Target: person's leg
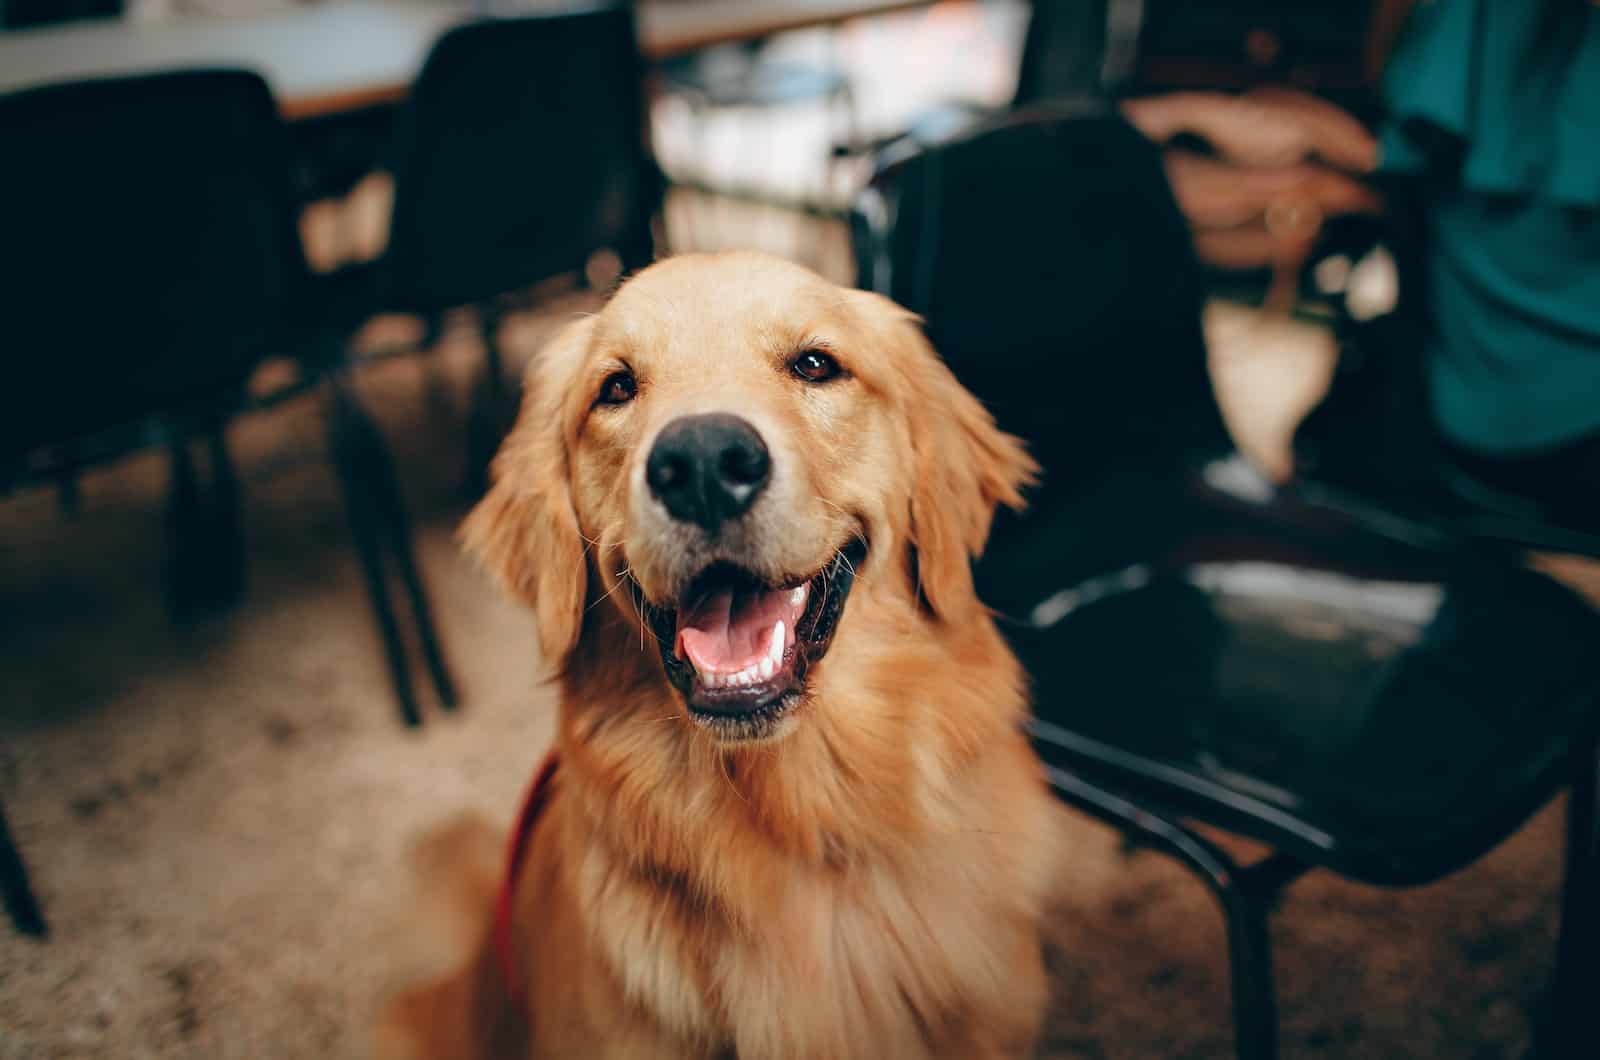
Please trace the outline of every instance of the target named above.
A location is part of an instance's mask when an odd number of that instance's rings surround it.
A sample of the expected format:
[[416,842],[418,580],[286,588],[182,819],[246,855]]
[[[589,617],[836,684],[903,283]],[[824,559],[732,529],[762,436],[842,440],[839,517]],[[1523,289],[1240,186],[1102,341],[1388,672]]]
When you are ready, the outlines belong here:
[[1600,433],[1594,433],[1557,448],[1530,454],[1507,457],[1492,456],[1451,445],[1447,450],[1453,462],[1471,478],[1514,501],[1532,504],[1541,518],[1562,527],[1600,534]]

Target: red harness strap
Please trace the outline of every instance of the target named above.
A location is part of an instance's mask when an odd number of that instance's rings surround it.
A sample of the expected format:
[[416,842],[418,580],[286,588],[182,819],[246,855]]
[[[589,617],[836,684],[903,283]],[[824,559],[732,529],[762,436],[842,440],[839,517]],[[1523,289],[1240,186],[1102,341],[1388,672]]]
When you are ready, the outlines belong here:
[[553,749],[543,761],[528,791],[508,845],[506,866],[497,897],[492,935],[492,943],[501,975],[509,995],[515,997],[520,988],[511,933],[515,892],[530,838],[539,817],[547,805],[558,760]]

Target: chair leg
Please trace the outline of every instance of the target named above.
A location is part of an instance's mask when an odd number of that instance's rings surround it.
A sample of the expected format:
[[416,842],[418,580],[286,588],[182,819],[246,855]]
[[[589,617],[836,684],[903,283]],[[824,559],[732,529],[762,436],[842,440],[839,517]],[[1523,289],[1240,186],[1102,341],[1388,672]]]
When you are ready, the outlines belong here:
[[368,485],[374,511],[388,537],[388,547],[394,557],[400,579],[406,591],[426,666],[441,705],[452,710],[457,704],[457,693],[441,648],[424,585],[416,564],[411,525],[404,504],[391,456],[372,427],[374,447],[371,454]]
[[187,434],[179,433],[169,444],[170,482],[168,504],[168,567],[167,572],[169,613],[178,620],[188,617],[197,609],[201,598],[200,582],[203,577],[200,551],[203,547],[203,516],[198,481]]
[[329,441],[353,536],[404,724],[415,728],[422,720],[411,682],[405,650],[382,569],[379,515],[374,507],[372,481],[384,472],[376,429],[357,404],[341,378],[330,380]]
[[1600,754],[1592,747],[1586,749],[1569,801],[1562,908],[1555,970],[1550,997],[1549,1020],[1539,1044],[1539,1056],[1559,1060],[1573,1060],[1594,1055],[1593,1018],[1594,984],[1600,975]]
[[383,574],[377,536],[374,531],[371,513],[364,511],[365,499],[352,496],[347,500],[358,554],[383,645],[391,679],[404,725],[415,728],[421,724],[420,711],[410,677],[404,645]]
[[1056,795],[1071,805],[1118,828],[1134,833],[1140,841],[1181,862],[1207,884],[1221,906],[1227,927],[1236,1051],[1239,1060],[1276,1060],[1278,1053],[1278,1025],[1268,926],[1272,903],[1283,888],[1306,871],[1309,867],[1283,854],[1275,854],[1258,863],[1241,868],[1219,848],[1182,826],[1066,771],[1046,766],[1046,774]]
[[74,516],[78,514],[81,508],[81,494],[76,468],[60,472],[57,483],[60,511],[67,516]]
[[0,806],[0,896],[15,928],[23,934],[42,938],[48,934],[48,929],[31,886],[23,859],[15,844],[6,819],[3,806]]
[[1278,1054],[1278,1024],[1268,924],[1271,903],[1252,893],[1237,878],[1232,884],[1216,891],[1227,923],[1233,1014],[1237,1056],[1242,1060],[1275,1060]]
[[498,339],[500,315],[487,307],[480,307],[478,315],[480,331],[485,350],[483,366],[474,389],[467,427],[468,449],[468,487],[475,497],[487,492],[489,469],[493,458],[514,420],[516,411],[513,393],[506,380],[503,359]]
[[396,528],[396,556],[398,561],[400,576],[410,598],[410,604],[427,668],[441,706],[450,711],[458,705],[458,694],[443,653],[432,618],[430,606],[410,548],[409,531]]
[[440,314],[428,314],[423,320],[424,332],[418,344],[423,353],[424,385],[424,404],[428,423],[433,430],[441,433],[455,430],[459,415],[449,378],[441,361],[440,343],[444,334],[444,320]]
[[211,468],[211,525],[207,544],[211,551],[213,584],[208,595],[210,601],[221,606],[236,603],[243,593],[245,570],[245,554],[240,516],[240,500],[236,473],[227,444],[224,424],[219,423],[212,426],[208,433],[207,443]]
[[207,476],[201,476],[196,467],[191,434],[187,427],[174,427],[174,436],[169,445],[171,484],[169,503],[169,609],[175,619],[184,620],[210,609],[227,607],[237,601],[243,590],[244,552],[240,526],[238,486],[222,423],[213,424],[206,431]]

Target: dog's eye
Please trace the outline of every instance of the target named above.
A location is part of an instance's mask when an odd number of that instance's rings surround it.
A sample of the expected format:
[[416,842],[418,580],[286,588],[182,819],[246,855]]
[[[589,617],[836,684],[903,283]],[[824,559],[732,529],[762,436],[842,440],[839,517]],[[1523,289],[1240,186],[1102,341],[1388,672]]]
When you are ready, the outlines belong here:
[[840,374],[841,368],[837,361],[827,354],[817,350],[807,350],[795,357],[790,366],[795,375],[808,382],[817,383],[825,382],[834,378]]
[[637,388],[636,380],[631,372],[625,369],[614,372],[604,380],[596,404],[609,405],[617,405],[626,404],[636,396]]

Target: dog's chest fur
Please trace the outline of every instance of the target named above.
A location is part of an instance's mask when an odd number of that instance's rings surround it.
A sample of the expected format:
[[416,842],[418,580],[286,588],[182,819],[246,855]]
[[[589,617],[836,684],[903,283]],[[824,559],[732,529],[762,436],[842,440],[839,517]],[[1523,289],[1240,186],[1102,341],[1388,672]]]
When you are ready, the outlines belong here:
[[628,674],[610,657],[570,670],[562,707],[563,789],[552,806],[561,832],[545,848],[559,858],[563,909],[578,925],[614,996],[671,1042],[658,1055],[776,1060],[822,1057],[1021,1057],[1038,1029],[1046,992],[1040,948],[1042,910],[1059,864],[1055,807],[1018,723],[1023,708],[1020,674],[992,627],[978,626],[946,637],[888,637],[835,658],[796,730],[775,747],[727,753],[696,739],[678,721],[670,693],[646,667]]
[[[754,855],[723,849],[724,862],[703,874],[625,864],[602,842],[592,843],[572,882],[593,940],[628,1001],[642,1008],[673,1038],[705,1048],[705,1054],[756,1058],[975,1055],[974,1027],[1006,1038],[1008,1020],[1030,1008],[1015,993],[1032,991],[1030,966],[1038,961],[1038,918],[1044,880],[1042,830],[1029,821],[1012,821],[1007,828],[951,828],[923,843],[909,843],[892,858],[818,866],[769,850]],[[754,887],[720,888],[720,872],[742,875]],[[1025,1019],[1010,1032],[1023,1046],[1034,1030]]]

